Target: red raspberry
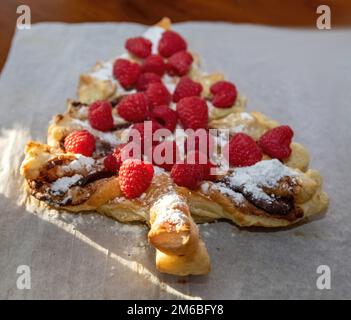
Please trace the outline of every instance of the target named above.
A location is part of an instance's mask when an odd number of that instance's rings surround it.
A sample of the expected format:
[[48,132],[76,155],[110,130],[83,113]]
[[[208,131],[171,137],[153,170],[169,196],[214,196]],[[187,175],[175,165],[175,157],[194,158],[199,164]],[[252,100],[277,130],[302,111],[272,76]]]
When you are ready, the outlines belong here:
[[229,162],[231,166],[237,167],[241,167],[254,165],[254,164],[262,159],[262,153],[260,149],[256,143],[251,137],[246,134],[242,133],[237,133],[232,137],[228,143],[225,148],[229,148],[228,153],[229,151]]
[[207,105],[205,101],[199,97],[187,97],[180,100],[177,104],[176,109],[180,120],[184,128],[187,129],[189,128],[195,130],[201,128],[207,128],[208,124],[208,109]]
[[150,56],[146,58],[142,66],[141,67],[141,72],[144,73],[148,72],[149,73],[155,73],[162,77],[164,74],[166,70],[166,65],[164,62],[162,57],[158,55],[150,55]]
[[117,146],[111,154],[107,155],[105,159],[104,158],[104,163],[105,169],[111,172],[116,173],[117,173],[122,163],[121,157],[120,155],[122,148],[127,144],[121,144]]
[[151,119],[155,121],[161,125],[161,127],[165,128],[171,131],[172,132],[174,131],[177,123],[178,117],[177,112],[165,105],[158,105],[160,106],[155,106],[152,110],[151,115]]
[[132,122],[140,122],[145,120],[149,116],[147,99],[144,93],[136,93],[125,96],[117,106],[117,110],[119,115],[126,120]]
[[202,85],[192,80],[189,77],[185,76],[180,79],[180,80],[177,85],[173,94],[173,101],[176,102],[185,97],[198,96],[200,96],[202,89]]
[[81,154],[88,157],[92,156],[93,153],[95,149],[95,137],[90,133],[86,130],[83,130],[79,131],[74,131],[72,132],[65,138],[64,143],[64,147],[66,152],[76,153]]
[[151,111],[155,106],[162,105],[169,105],[171,101],[171,95],[165,86],[161,83],[153,83],[149,84],[146,91],[145,92]]
[[118,172],[120,165],[118,165],[115,157],[113,153],[111,153],[107,155],[104,160],[104,166],[107,171],[111,172],[116,174]]
[[168,73],[172,76],[181,76],[185,75],[189,72],[193,59],[192,55],[189,52],[185,51],[179,51],[173,55],[168,59],[167,68]]
[[171,172],[171,176],[173,180],[177,185],[181,186],[186,187],[193,190],[197,188],[202,180],[203,180],[203,168],[201,165],[184,163],[185,164],[177,164],[173,165]]
[[211,168],[212,168],[216,167],[204,153],[197,151],[192,151],[187,154],[187,163],[194,163],[198,165],[202,168],[202,180],[210,180],[212,181],[216,179],[216,176],[211,174]]
[[161,55],[166,58],[170,57],[172,55],[177,52],[188,49],[187,48],[187,44],[183,38],[177,33],[173,31],[165,31],[162,35],[158,45],[158,50]]
[[137,153],[135,148],[134,150],[135,152],[133,155],[133,150],[128,148],[129,149],[125,148],[128,146],[132,146],[131,143],[125,143],[117,146],[111,154],[107,155],[105,159],[104,160],[104,165],[106,169],[107,170],[114,173],[117,173],[124,160],[133,158],[136,159],[141,159],[141,154]]
[[150,83],[161,83],[161,78],[158,74],[149,72],[146,73],[142,73],[139,77],[136,84],[136,89],[139,91],[145,91]]
[[140,65],[136,63],[130,61],[126,59],[117,59],[114,64],[113,67],[113,74],[114,76],[119,82],[123,88],[128,89],[132,88],[135,84],[139,76],[140,72]]
[[288,158],[291,154],[292,150],[291,150],[290,146],[294,133],[292,129],[288,125],[284,125],[272,129],[268,131],[262,135],[258,142],[259,146],[262,148],[263,152],[272,158],[276,158],[282,160]]
[[119,171],[119,181],[121,190],[126,198],[130,199],[138,197],[144,192],[148,189],[151,184],[154,173],[153,165],[142,161],[137,159],[129,159],[124,161]]
[[236,88],[234,84],[228,81],[223,80],[215,83],[211,86],[210,90],[212,94],[216,94],[225,91],[231,91]]
[[154,132],[162,127],[157,123],[153,121],[152,120],[152,125],[151,130],[152,136],[145,136],[145,123],[147,122],[141,123],[136,123],[130,128],[138,131],[140,136],[140,140],[136,141],[133,141],[133,136],[131,135],[128,141],[132,141],[137,144],[140,144],[141,148],[141,150],[143,153],[145,152],[144,147],[145,145],[149,146],[151,145],[155,145],[159,142],[157,141],[153,141],[153,136]]
[[[171,171],[172,168],[174,164],[180,159],[179,150],[175,141],[171,141],[165,140],[153,148],[153,163],[158,166],[166,170],[167,171]],[[161,163],[163,159],[165,163]]]
[[210,161],[207,162],[207,163],[203,165],[203,179],[206,180],[215,181],[217,177],[215,174],[211,174],[211,169],[217,167],[217,166]]
[[[186,137],[184,149],[186,153],[195,151],[207,154],[208,157],[214,150],[215,142],[214,138],[209,132],[204,129],[199,129],[193,134],[188,134],[187,139]],[[206,146],[203,145],[202,139],[206,141]],[[200,143],[200,138],[201,140],[201,146]]]
[[151,53],[152,46],[152,42],[149,40],[142,37],[137,37],[133,38],[128,38],[125,44],[125,48],[131,53],[140,58],[144,58],[148,57]]
[[232,106],[235,102],[237,97],[237,90],[235,86],[235,85],[230,82],[226,81],[219,81],[211,86],[210,90],[213,95],[213,97],[212,102],[215,107],[222,108],[228,108]]
[[106,101],[96,101],[89,106],[88,115],[88,119],[91,126],[95,129],[102,131],[110,131],[113,127],[114,126],[112,113],[112,106],[110,102]]

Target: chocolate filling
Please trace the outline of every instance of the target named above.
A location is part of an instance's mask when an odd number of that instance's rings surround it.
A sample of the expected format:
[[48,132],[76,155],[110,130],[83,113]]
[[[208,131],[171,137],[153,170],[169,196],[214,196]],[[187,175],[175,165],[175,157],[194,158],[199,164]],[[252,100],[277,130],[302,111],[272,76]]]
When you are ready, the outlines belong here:
[[63,164],[63,160],[61,159],[55,159],[50,161],[49,161],[46,166],[46,169],[49,170],[53,168],[58,165],[62,165]]
[[[54,195],[50,193],[50,181],[45,180],[45,176],[43,180],[33,180],[28,182],[31,188],[31,194],[39,200],[44,201],[51,205],[55,206],[59,206],[72,204],[77,205],[87,200],[88,190],[82,189],[77,194],[77,198],[72,199],[65,197],[67,192],[63,192],[59,194]],[[70,186],[70,188],[75,187],[88,187],[89,184],[98,180],[111,177],[113,174],[109,172],[105,171],[100,171],[89,174],[77,181],[74,185]]]
[[[78,181],[70,186],[71,187],[77,186],[82,187],[84,187],[90,183],[94,182],[97,180],[98,180],[110,177],[114,175],[110,172],[106,171],[98,171],[100,172],[95,172],[87,175],[78,180]],[[66,194],[66,192],[64,192],[60,195],[62,195]]]
[[125,123],[122,123],[118,124],[113,127],[113,131],[115,131],[123,129],[126,129],[132,124],[128,122]]
[[91,173],[77,181],[77,182],[75,185],[83,187],[90,183],[104,178],[108,178],[114,175],[113,174],[113,173],[106,171],[99,171],[97,172]]
[[253,196],[252,193],[246,191],[243,186],[235,186],[231,185],[227,177],[225,177],[220,181],[228,188],[235,192],[242,194],[245,198],[245,199],[251,203],[256,207],[263,210],[268,213],[273,215],[288,216],[291,212],[295,210],[294,200],[293,196],[288,196],[284,197],[267,195],[270,199],[270,200],[263,199],[259,199]]
[[86,103],[83,103],[79,101],[73,101],[72,100],[71,105],[76,108],[84,106],[88,106],[87,105]]

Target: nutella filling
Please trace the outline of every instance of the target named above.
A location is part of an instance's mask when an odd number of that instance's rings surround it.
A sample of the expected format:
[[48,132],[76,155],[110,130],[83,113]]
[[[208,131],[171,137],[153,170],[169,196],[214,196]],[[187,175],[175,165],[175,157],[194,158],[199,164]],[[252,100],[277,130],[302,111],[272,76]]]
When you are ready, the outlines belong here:
[[265,199],[255,198],[252,193],[248,192],[241,186],[233,186],[229,181],[228,177],[224,177],[221,181],[226,187],[238,193],[242,194],[244,198],[256,207],[263,210],[268,213],[273,215],[277,215],[286,216],[294,210],[294,201],[293,196],[280,197],[273,195],[267,195],[269,198],[269,200]]

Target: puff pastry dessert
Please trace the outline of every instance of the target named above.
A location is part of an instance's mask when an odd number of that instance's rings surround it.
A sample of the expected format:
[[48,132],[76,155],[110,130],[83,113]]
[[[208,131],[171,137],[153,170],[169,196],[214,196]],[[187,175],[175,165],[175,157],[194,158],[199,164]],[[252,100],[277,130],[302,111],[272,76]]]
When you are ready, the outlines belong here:
[[[219,73],[209,74],[201,71],[199,57],[188,50],[186,41],[177,33],[170,30],[171,23],[166,17],[158,24],[148,29],[142,36],[126,40],[126,53],[108,62],[99,62],[92,70],[80,76],[77,100],[68,100],[66,113],[55,116],[49,126],[47,144],[31,141],[26,146],[21,172],[25,179],[28,192],[36,199],[56,208],[73,212],[97,212],[122,222],[142,221],[150,226],[148,241],[156,248],[156,266],[159,271],[176,275],[205,274],[210,271],[210,259],[204,243],[200,238],[197,224],[225,218],[240,226],[281,227],[289,226],[323,211],[328,206],[328,197],[322,189],[322,178],[317,171],[309,168],[309,154],[302,145],[292,140],[293,132],[289,126],[281,126],[261,113],[246,111],[246,98],[237,92],[236,86]],[[175,151],[165,164],[154,160],[155,153],[162,155],[167,150]],[[201,138],[196,136],[196,130],[202,130],[206,142],[201,145]],[[193,139],[192,149],[186,142]],[[136,131],[139,135],[135,140],[132,133]],[[152,137],[147,137],[147,125]],[[129,154],[135,146],[138,152]],[[156,137],[157,131],[164,132]],[[200,155],[206,159],[201,162]]]

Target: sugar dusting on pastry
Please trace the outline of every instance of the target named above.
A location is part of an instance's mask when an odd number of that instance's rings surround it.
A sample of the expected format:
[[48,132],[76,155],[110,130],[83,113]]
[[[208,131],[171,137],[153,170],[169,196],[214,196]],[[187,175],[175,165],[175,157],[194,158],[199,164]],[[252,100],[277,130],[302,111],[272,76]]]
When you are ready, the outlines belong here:
[[252,166],[240,168],[236,168],[233,174],[228,177],[228,181],[231,186],[241,188],[246,192],[251,194],[254,198],[269,201],[273,199],[264,192],[262,188],[271,188],[276,187],[278,183],[282,178],[287,177],[294,177],[298,174],[286,166],[276,159],[271,160],[263,160],[259,162]]
[[[135,93],[136,91],[135,89],[131,90],[125,90],[114,77],[113,74],[113,62],[116,60],[112,60],[101,63],[98,63],[93,71],[88,74],[93,78],[98,80],[105,81],[107,80],[110,81],[116,85],[118,94],[121,95]],[[115,58],[116,59],[120,58],[123,59],[130,59],[128,53],[125,53]]]
[[113,132],[104,132],[97,130],[93,129],[88,122],[89,121],[85,121],[77,119],[73,119],[72,122],[73,125],[87,130],[95,136],[102,140],[103,141],[111,145],[111,146],[115,146],[122,143]]
[[152,52],[153,54],[157,54],[158,52],[158,44],[161,38],[162,34],[165,30],[161,27],[157,26],[154,26],[149,28],[144,32],[143,37],[151,41],[152,43]]
[[91,73],[90,74],[92,77],[101,80],[105,80],[116,81],[113,76],[112,70],[113,68],[113,61],[108,61],[99,65],[99,68]]
[[60,178],[53,182],[51,186],[50,191],[53,195],[59,195],[64,193],[68,191],[71,186],[72,186],[79,181],[82,177],[82,175],[76,174],[71,177],[64,177]]
[[229,197],[237,204],[243,203],[245,199],[243,195],[240,193],[234,191],[228,187],[223,183],[221,182],[219,182],[215,184],[214,183],[213,188],[217,190],[221,193],[228,196]]
[[62,167],[62,170],[66,172],[75,171],[80,171],[82,170],[91,171],[95,162],[95,161],[93,158],[84,156],[79,154],[77,154],[76,157],[76,159],[71,162],[67,165]]
[[176,226],[179,226],[183,224],[188,222],[189,218],[179,209],[179,206],[183,206],[184,202],[176,193],[168,193],[155,202],[153,206],[154,211],[158,212],[154,224],[162,224],[166,222],[170,223]]
[[162,168],[158,166],[155,165],[153,166],[154,170],[154,175],[156,176],[161,174],[165,172],[166,171]]

